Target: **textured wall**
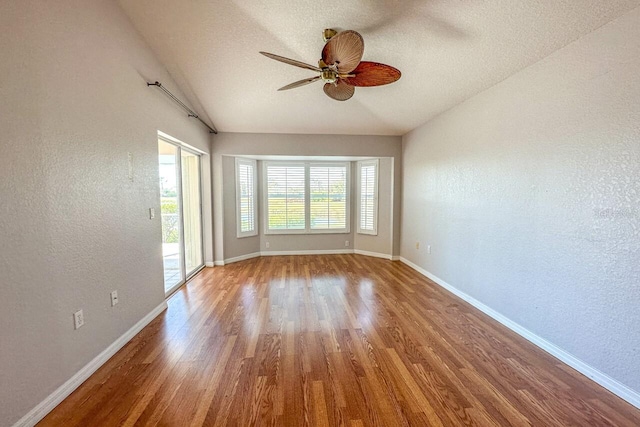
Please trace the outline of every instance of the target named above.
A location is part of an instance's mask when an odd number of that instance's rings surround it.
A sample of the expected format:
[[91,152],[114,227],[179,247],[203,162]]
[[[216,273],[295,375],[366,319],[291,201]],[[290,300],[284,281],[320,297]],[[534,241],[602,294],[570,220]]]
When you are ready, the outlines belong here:
[[[640,9],[636,9],[407,134],[403,139],[403,187],[401,255],[583,361],[640,392],[640,184]],[[428,243],[433,247],[431,256],[424,250]],[[421,241],[421,250],[415,250],[415,241]]]
[[[390,157],[394,159],[394,193],[400,194],[401,137],[389,136],[314,135],[221,133],[213,137],[212,152],[212,166],[214,173],[214,210],[215,260],[222,260],[244,255],[260,250],[266,250],[265,243],[269,239],[271,251],[326,249],[345,249],[344,240],[350,240],[352,249],[354,247],[353,226],[350,234],[300,236],[292,235],[261,235],[258,250],[254,237],[238,239],[235,236],[235,180],[233,176],[232,155],[259,156],[271,155],[288,156],[371,156]],[[386,240],[381,245],[372,239],[365,241],[359,249],[372,251],[383,245],[394,235],[394,254],[399,254],[399,214],[400,206],[399,197],[394,198],[388,197],[389,202],[393,202],[393,216],[395,220],[392,225],[390,219],[381,225],[383,229],[377,240]]]
[[[160,218],[148,220],[148,207],[159,210],[157,129],[207,151],[210,142],[207,130],[172,105],[157,89],[147,88],[144,79],[159,80],[175,91],[174,84],[113,1],[1,1],[0,74],[0,338],[0,426],[12,425],[164,300],[162,269]],[[84,308],[85,324],[80,330],[73,330],[72,312]],[[120,303],[111,309],[109,294],[112,289],[119,290]],[[134,181],[129,181],[127,152],[133,153]]]

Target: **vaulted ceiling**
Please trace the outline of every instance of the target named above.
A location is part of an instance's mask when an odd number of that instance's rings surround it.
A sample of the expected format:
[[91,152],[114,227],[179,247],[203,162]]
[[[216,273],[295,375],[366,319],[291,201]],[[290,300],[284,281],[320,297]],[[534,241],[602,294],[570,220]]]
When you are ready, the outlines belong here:
[[[261,1],[241,0],[120,0],[123,9],[169,71],[189,101],[201,116],[210,118],[219,130],[229,132],[401,135],[448,109],[497,83],[639,5],[640,0],[536,0],[524,1],[502,0],[363,0],[353,1],[265,0]],[[344,102],[333,101],[323,93],[321,82],[288,91],[277,92],[278,88],[294,81],[313,76],[313,72],[283,64],[259,55],[257,51],[267,51],[316,65],[324,43],[321,35],[324,28],[352,29],[361,33],[365,42],[364,59],[392,65],[402,71],[402,79],[390,85],[371,88],[357,88],[353,98]]]

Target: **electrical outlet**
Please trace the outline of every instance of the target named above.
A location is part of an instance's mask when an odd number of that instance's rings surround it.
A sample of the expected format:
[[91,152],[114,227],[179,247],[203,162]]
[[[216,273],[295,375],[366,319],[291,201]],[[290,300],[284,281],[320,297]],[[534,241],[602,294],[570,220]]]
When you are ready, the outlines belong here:
[[415,243],[415,247],[418,251],[420,248],[420,243],[418,242]]
[[430,254],[431,254],[431,245],[427,245],[427,253]]
[[269,242],[265,242],[265,247],[268,249],[270,247],[270,243]]
[[110,295],[111,297],[111,305],[112,307],[118,304],[118,297],[117,290],[113,290]]
[[155,209],[153,208],[149,208],[149,219],[154,219],[155,217]]
[[83,310],[81,309],[73,314],[74,322],[74,329],[78,329],[84,325],[84,321]]
[[350,243],[347,239],[345,242],[345,247],[349,247]]

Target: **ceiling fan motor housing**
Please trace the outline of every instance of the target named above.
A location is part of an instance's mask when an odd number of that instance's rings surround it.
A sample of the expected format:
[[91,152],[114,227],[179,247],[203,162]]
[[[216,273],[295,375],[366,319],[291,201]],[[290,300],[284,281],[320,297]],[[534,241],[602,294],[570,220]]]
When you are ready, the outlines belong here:
[[321,77],[324,82],[329,83],[334,83],[337,81],[338,77],[338,73],[328,68],[324,68],[321,73]]

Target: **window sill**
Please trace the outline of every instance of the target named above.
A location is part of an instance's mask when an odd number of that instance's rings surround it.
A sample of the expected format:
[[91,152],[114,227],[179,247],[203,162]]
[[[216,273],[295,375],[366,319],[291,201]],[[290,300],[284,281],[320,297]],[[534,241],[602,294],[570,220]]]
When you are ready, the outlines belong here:
[[248,234],[244,234],[238,235],[237,236],[238,239],[251,237],[255,237],[259,235],[256,231],[255,233]]

